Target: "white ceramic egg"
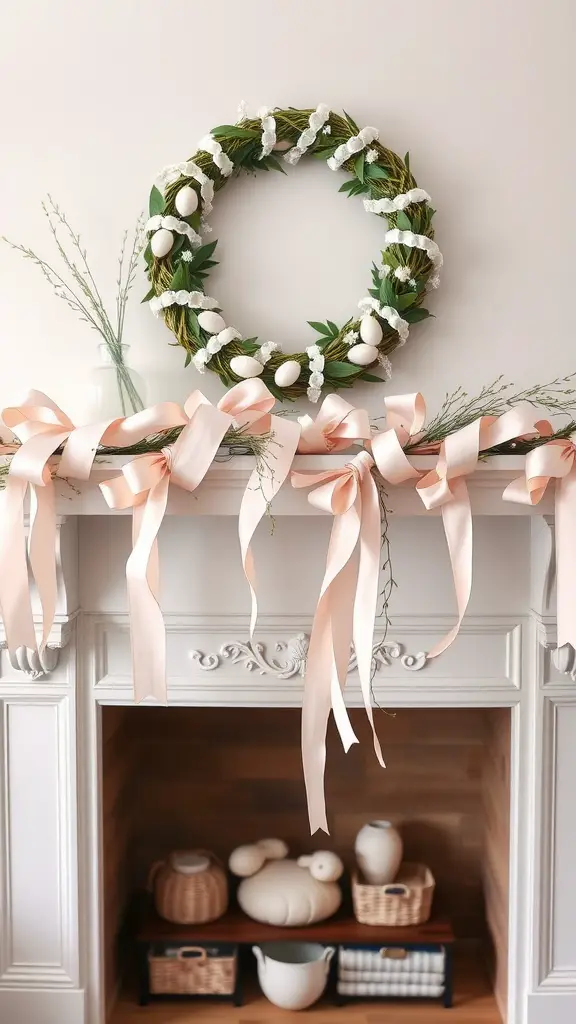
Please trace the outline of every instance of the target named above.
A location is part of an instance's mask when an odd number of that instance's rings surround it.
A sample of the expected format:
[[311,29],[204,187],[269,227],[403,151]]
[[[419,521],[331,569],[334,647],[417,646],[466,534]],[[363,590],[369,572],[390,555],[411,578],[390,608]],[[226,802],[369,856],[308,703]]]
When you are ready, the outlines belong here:
[[203,310],[198,316],[198,323],[202,329],[211,334],[217,334],[226,328],[226,323],[221,315],[210,310]]
[[366,314],[361,318],[360,325],[360,336],[363,342],[370,346],[377,346],[382,339],[383,335],[382,329],[378,321],[373,316]]
[[283,388],[289,387],[297,381],[301,373],[302,367],[296,360],[288,360],[279,366],[275,373],[274,378],[275,383],[278,387]]
[[230,362],[230,367],[233,373],[244,379],[250,378],[258,376],[263,372],[264,368],[263,364],[251,356],[240,355],[232,358]]
[[167,255],[170,251],[174,242],[174,237],[171,231],[164,228],[159,228],[152,236],[150,244],[151,244],[151,249],[155,257],[161,258]]
[[183,217],[187,217],[191,215],[197,210],[198,204],[198,195],[195,189],[188,185],[182,187],[178,192],[175,199],[175,206],[178,213]]
[[374,346],[363,343],[353,346],[348,353],[348,360],[352,363],[359,366],[367,366],[374,362],[378,357],[378,349]]

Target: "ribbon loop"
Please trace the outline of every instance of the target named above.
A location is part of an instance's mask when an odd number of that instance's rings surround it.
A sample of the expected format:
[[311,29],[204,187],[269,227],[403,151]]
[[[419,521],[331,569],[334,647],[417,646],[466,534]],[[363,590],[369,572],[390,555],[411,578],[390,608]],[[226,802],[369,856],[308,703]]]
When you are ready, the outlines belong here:
[[378,469],[383,478],[393,485],[397,485],[411,479],[417,479],[421,474],[413,467],[405,453],[404,449],[410,441],[415,444],[425,422],[426,410],[424,399],[420,393],[406,395],[392,396],[385,399],[386,419],[386,429],[376,434],[371,441],[371,450]]
[[298,418],[301,429],[301,434],[297,452],[303,454],[323,454],[342,451],[348,448],[356,441],[369,440],[371,435],[368,413],[352,406],[338,395],[327,395],[315,419],[307,415]]

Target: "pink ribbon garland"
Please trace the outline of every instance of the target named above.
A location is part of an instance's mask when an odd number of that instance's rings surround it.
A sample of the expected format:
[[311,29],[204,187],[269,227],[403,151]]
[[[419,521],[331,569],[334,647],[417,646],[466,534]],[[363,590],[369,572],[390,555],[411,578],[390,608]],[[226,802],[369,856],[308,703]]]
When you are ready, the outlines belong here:
[[568,439],[553,439],[527,453],[524,475],[508,485],[503,494],[503,500],[535,505],[539,503],[551,480],[555,480],[555,521],[557,608],[557,647],[569,643],[576,648],[576,434]]
[[158,574],[157,537],[166,509],[170,481],[188,491],[194,491],[204,478],[228,429],[234,424],[252,433],[263,433],[272,430],[274,438],[267,451],[263,472],[254,469],[243,497],[239,517],[239,530],[243,565],[252,595],[251,633],[254,627],[257,613],[254,565],[250,543],[258,524],[289,472],[300,433],[298,425],[269,414],[276,401],[262,382],[251,378],[233,387],[214,408],[199,390],[190,395],[184,407],[186,425],[175,443],[159,452],[138,456],[123,467],[121,475],[99,485],[109,506],[116,509],[133,507],[133,550],[127,562],[127,575],[135,699],[139,702],[150,696],[161,702],[166,703],[166,638],[162,614],[158,601]]

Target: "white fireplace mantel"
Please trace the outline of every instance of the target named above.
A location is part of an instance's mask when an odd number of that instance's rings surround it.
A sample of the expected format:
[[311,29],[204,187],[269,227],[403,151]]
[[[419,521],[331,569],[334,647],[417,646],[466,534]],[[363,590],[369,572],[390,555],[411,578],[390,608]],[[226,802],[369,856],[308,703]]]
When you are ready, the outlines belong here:
[[[454,605],[440,523],[425,510],[411,486],[390,489],[395,566],[402,583],[388,634],[379,620],[374,641],[375,697],[384,706],[503,706],[512,708],[511,887],[508,1024],[572,1024],[576,1017],[576,812],[572,795],[576,770],[576,667],[572,648],[555,651],[553,498],[535,509],[502,501],[504,486],[523,472],[523,458],[502,457],[481,465],[469,482],[476,534],[475,592],[459,638],[441,659],[427,663],[423,653],[454,622]],[[0,1020],[9,1024],[104,1024],[103,986],[99,712],[102,705],[133,703],[123,573],[130,540],[125,517],[108,509],[96,484],[119,469],[123,460],[111,459],[98,464],[89,483],[58,482],[59,609],[47,649],[41,656],[29,650],[0,653]],[[326,551],[327,525],[307,501],[306,492],[284,487],[273,507],[279,538],[266,537],[256,552],[264,593],[255,641],[248,638],[248,597],[239,565],[234,519],[254,463],[246,457],[215,464],[195,495],[173,488],[161,537],[162,578],[168,653],[168,693],[170,705],[299,706],[308,635]],[[297,457],[298,469],[344,465],[349,456]],[[353,654],[347,696],[351,704],[361,704]],[[275,585],[274,564],[288,559],[281,586]],[[217,584],[225,561],[228,576],[224,594]],[[434,459],[418,459],[419,468],[432,468]]]

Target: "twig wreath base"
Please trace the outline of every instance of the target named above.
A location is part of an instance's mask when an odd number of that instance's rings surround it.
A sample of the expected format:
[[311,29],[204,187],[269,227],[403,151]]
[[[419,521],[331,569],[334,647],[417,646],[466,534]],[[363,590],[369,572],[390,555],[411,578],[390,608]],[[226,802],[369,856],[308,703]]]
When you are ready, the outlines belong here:
[[[144,253],[151,287],[145,298],[156,315],[161,315],[186,353],[185,366],[192,362],[199,371],[214,370],[227,387],[249,377],[260,376],[275,398],[284,401],[306,396],[316,403],[323,392],[352,387],[357,380],[380,383],[391,376],[390,354],[407,340],[410,325],[431,316],[422,304],[428,288],[437,287],[442,259],[432,231],[433,211],[428,194],[418,187],[412,174],[408,153],[404,160],[380,144],[377,128],[361,128],[347,115],[335,115],[323,103],[315,109],[261,109],[256,119],[243,118],[235,125],[220,125],[200,141],[197,152],[186,162],[166,168],[151,191],[147,227],[149,239]],[[388,220],[380,262],[372,264],[371,286],[358,304],[358,311],[341,327],[331,320],[309,322],[317,337],[304,353],[283,353],[278,343],[243,337],[223,319],[218,301],[205,293],[205,281],[215,264],[216,241],[203,244],[214,195],[233,175],[273,170],[284,172],[287,165],[295,166],[305,154],[326,161],[331,170],[345,170],[350,176],[339,189],[349,197],[362,195],[366,210]]]

